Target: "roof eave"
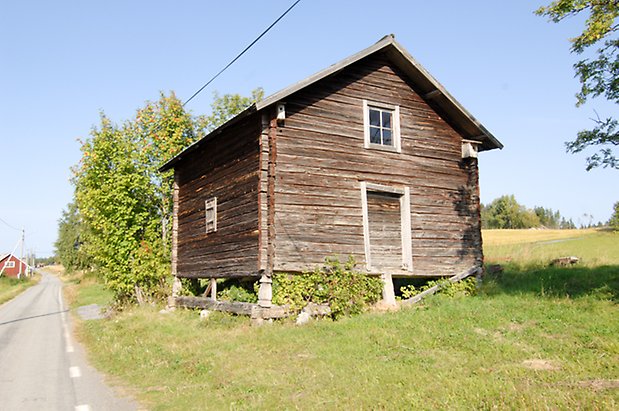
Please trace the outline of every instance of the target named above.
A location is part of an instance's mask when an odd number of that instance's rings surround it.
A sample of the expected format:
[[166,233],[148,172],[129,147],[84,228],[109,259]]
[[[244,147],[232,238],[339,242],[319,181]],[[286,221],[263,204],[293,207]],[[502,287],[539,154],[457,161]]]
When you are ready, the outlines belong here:
[[221,133],[226,128],[236,123],[255,112],[256,112],[256,103],[253,103],[241,112],[217,128],[196,141],[169,160],[158,169],[159,172],[164,172],[172,168],[187,155],[196,150],[203,144]]
[[[497,148],[502,149],[503,147],[502,143],[490,132],[466,109],[449,93],[441,83],[437,80],[411,55],[395,40],[390,44],[393,48],[388,51],[389,57],[415,81],[423,93],[422,98],[427,101],[427,96],[434,94],[442,97],[438,104],[453,116],[453,120],[463,125],[465,129],[475,128],[468,137],[475,140],[481,139],[480,151],[483,151]],[[393,50],[397,51],[395,54]]]

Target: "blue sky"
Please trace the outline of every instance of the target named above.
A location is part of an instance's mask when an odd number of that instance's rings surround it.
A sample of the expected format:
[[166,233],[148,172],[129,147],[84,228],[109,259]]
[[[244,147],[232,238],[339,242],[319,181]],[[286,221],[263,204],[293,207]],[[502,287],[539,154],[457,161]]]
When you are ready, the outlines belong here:
[[[187,106],[195,115],[208,112],[213,92],[249,94],[255,87],[262,86],[268,95],[366,47],[390,33],[505,145],[505,149],[481,153],[480,164],[482,202],[486,203],[503,194],[514,194],[522,205],[551,207],[578,222],[608,220],[614,202],[619,200],[618,171],[601,169],[585,172],[585,155],[565,154],[564,142],[573,138],[578,130],[590,127],[596,110],[601,116],[617,115],[616,105],[599,100],[576,109],[574,95],[579,88],[571,67],[578,57],[569,53],[568,38],[576,36],[584,25],[582,16],[554,25],[532,13],[544,1],[348,1],[304,0],[232,67]],[[0,203],[0,218],[14,226],[26,228],[26,247],[43,256],[52,254],[60,212],[71,199],[70,168],[80,156],[78,138],[85,138],[98,120],[101,109],[117,123],[131,117],[146,100],[157,100],[160,91],[174,91],[184,101],[237,54],[291,4],[293,0],[245,1],[104,1],[5,1],[0,10],[0,141],[3,154],[0,166],[3,199]],[[11,251],[20,234],[0,222],[0,252]]]

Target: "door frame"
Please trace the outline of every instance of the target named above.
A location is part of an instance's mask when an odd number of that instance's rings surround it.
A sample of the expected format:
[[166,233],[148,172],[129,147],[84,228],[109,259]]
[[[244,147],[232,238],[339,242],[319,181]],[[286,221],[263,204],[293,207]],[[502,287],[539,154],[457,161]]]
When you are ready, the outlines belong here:
[[402,271],[413,272],[412,255],[412,242],[411,223],[410,200],[410,187],[406,186],[399,187],[383,185],[364,181],[360,181],[361,201],[363,220],[364,248],[365,253],[366,269],[369,273],[374,271],[371,261],[370,234],[367,195],[368,192],[395,194],[399,196],[400,204],[401,242],[402,248]]

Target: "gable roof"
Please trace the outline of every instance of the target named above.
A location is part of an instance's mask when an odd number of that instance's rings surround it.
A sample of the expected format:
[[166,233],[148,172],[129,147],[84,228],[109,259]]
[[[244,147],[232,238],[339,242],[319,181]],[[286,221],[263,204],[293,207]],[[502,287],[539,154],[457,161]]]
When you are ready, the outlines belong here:
[[372,54],[381,52],[407,76],[417,88],[422,98],[440,114],[459,132],[468,139],[480,142],[479,150],[483,151],[497,148],[502,149],[503,145],[474,117],[418,62],[396,41],[393,34],[384,37],[375,44],[292,85],[264,99],[253,104],[237,115],[201,139],[195,142],[162,166],[159,171],[165,171],[171,168],[187,154],[199,148],[202,143],[221,133],[226,128],[251,114],[262,110],[286,98],[294,93],[344,69],[354,63]]
[[8,258],[8,257],[12,257],[21,262],[25,264],[21,259],[13,254],[9,253],[4,253],[6,254],[0,254],[0,262],[1,262]]

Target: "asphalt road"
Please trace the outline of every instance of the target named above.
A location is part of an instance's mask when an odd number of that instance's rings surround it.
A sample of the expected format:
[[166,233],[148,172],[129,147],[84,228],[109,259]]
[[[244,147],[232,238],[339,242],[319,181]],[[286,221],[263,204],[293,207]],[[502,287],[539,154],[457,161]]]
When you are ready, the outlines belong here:
[[40,283],[30,288],[16,298],[0,307],[0,411],[45,410],[109,410],[120,411],[137,409],[137,404],[131,400],[118,395],[104,383],[102,375],[87,364],[83,350],[72,336],[70,318],[62,299],[62,282],[52,275],[44,274]]

